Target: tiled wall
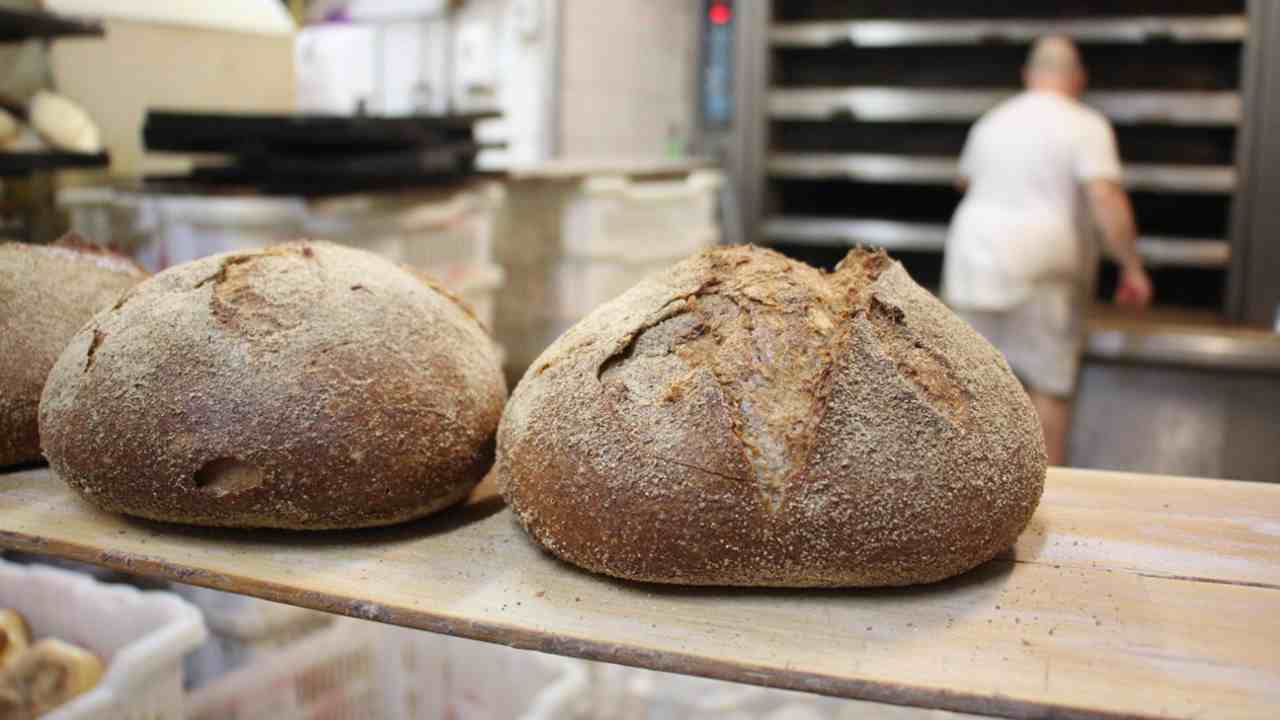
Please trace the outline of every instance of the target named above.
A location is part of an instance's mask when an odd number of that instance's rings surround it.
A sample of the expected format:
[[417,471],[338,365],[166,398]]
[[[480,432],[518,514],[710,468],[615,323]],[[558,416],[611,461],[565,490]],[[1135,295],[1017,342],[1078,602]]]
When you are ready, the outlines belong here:
[[694,115],[694,88],[698,22],[701,4],[692,0],[630,0],[606,3],[595,0],[561,0],[561,76],[559,156],[573,158],[598,157],[658,157],[668,155],[669,136],[673,131],[681,144],[687,143]]

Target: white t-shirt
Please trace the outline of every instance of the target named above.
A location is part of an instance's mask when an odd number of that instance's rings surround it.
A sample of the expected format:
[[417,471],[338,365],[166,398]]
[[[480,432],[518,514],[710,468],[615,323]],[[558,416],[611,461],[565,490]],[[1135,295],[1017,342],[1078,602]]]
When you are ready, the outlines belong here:
[[1122,173],[1113,130],[1104,115],[1066,96],[1054,92],[1027,91],[990,110],[971,128],[960,161],[960,172],[968,181],[968,190],[953,218],[947,239],[943,281],[946,301],[957,307],[988,310],[1008,309],[1025,300],[1038,284],[1082,283],[1093,272],[1097,254],[1083,188],[1084,182],[1097,179],[1121,181]]

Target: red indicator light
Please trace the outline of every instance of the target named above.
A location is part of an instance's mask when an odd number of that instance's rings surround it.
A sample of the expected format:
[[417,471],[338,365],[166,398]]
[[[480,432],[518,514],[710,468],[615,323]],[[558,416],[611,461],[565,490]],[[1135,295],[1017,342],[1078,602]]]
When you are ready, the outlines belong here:
[[708,14],[710,22],[716,25],[726,25],[731,19],[733,13],[727,4],[717,3],[710,6]]

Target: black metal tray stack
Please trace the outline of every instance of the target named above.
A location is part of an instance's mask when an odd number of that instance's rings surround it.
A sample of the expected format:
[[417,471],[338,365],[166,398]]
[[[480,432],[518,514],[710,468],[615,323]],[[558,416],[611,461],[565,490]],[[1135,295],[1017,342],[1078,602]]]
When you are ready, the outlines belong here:
[[388,117],[282,114],[203,113],[156,110],[148,113],[144,127],[144,142],[148,150],[190,153],[217,153],[225,158],[220,162],[200,164],[187,176],[148,176],[147,184],[153,187],[240,188],[271,194],[319,196],[361,191],[430,186],[456,183],[475,173],[475,160],[482,146],[473,137],[473,126],[486,115]]

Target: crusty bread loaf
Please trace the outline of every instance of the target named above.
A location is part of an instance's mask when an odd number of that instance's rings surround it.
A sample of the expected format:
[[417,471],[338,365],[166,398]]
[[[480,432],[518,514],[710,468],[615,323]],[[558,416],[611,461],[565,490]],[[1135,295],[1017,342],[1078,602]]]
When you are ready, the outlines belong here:
[[80,153],[100,153],[102,149],[101,132],[87,112],[77,103],[64,95],[41,89],[31,99],[29,105],[29,123],[42,139],[55,148]]
[[793,586],[879,586],[936,581],[977,566],[1011,545],[1030,519],[1041,495],[1046,467],[1043,437],[1032,405],[1000,354],[883,254],[856,250],[830,275],[762,248],[734,247],[706,251],[648,279],[591,314],[552,345],[528,370],[509,403],[499,430],[497,476],[500,489],[531,537],[559,557],[593,571],[635,580],[704,585]]
[[93,247],[73,233],[50,245],[43,246],[10,242],[0,243],[0,467],[40,459],[37,410],[43,383],[59,354],[77,330],[99,310],[106,307],[147,274],[129,259]]
[[50,374],[41,405],[41,430],[52,469],[90,502],[106,510],[190,524],[295,528],[343,528],[388,524],[426,515],[464,498],[492,464],[494,435],[506,393],[494,343],[468,311],[404,268],[372,254],[323,243],[304,242],[204,258],[165,271],[137,287],[75,336]]
[[88,691],[98,684],[105,672],[102,660],[87,649],[54,637],[46,637],[23,651],[12,664],[0,672],[0,718],[7,720],[23,720],[40,718]]

